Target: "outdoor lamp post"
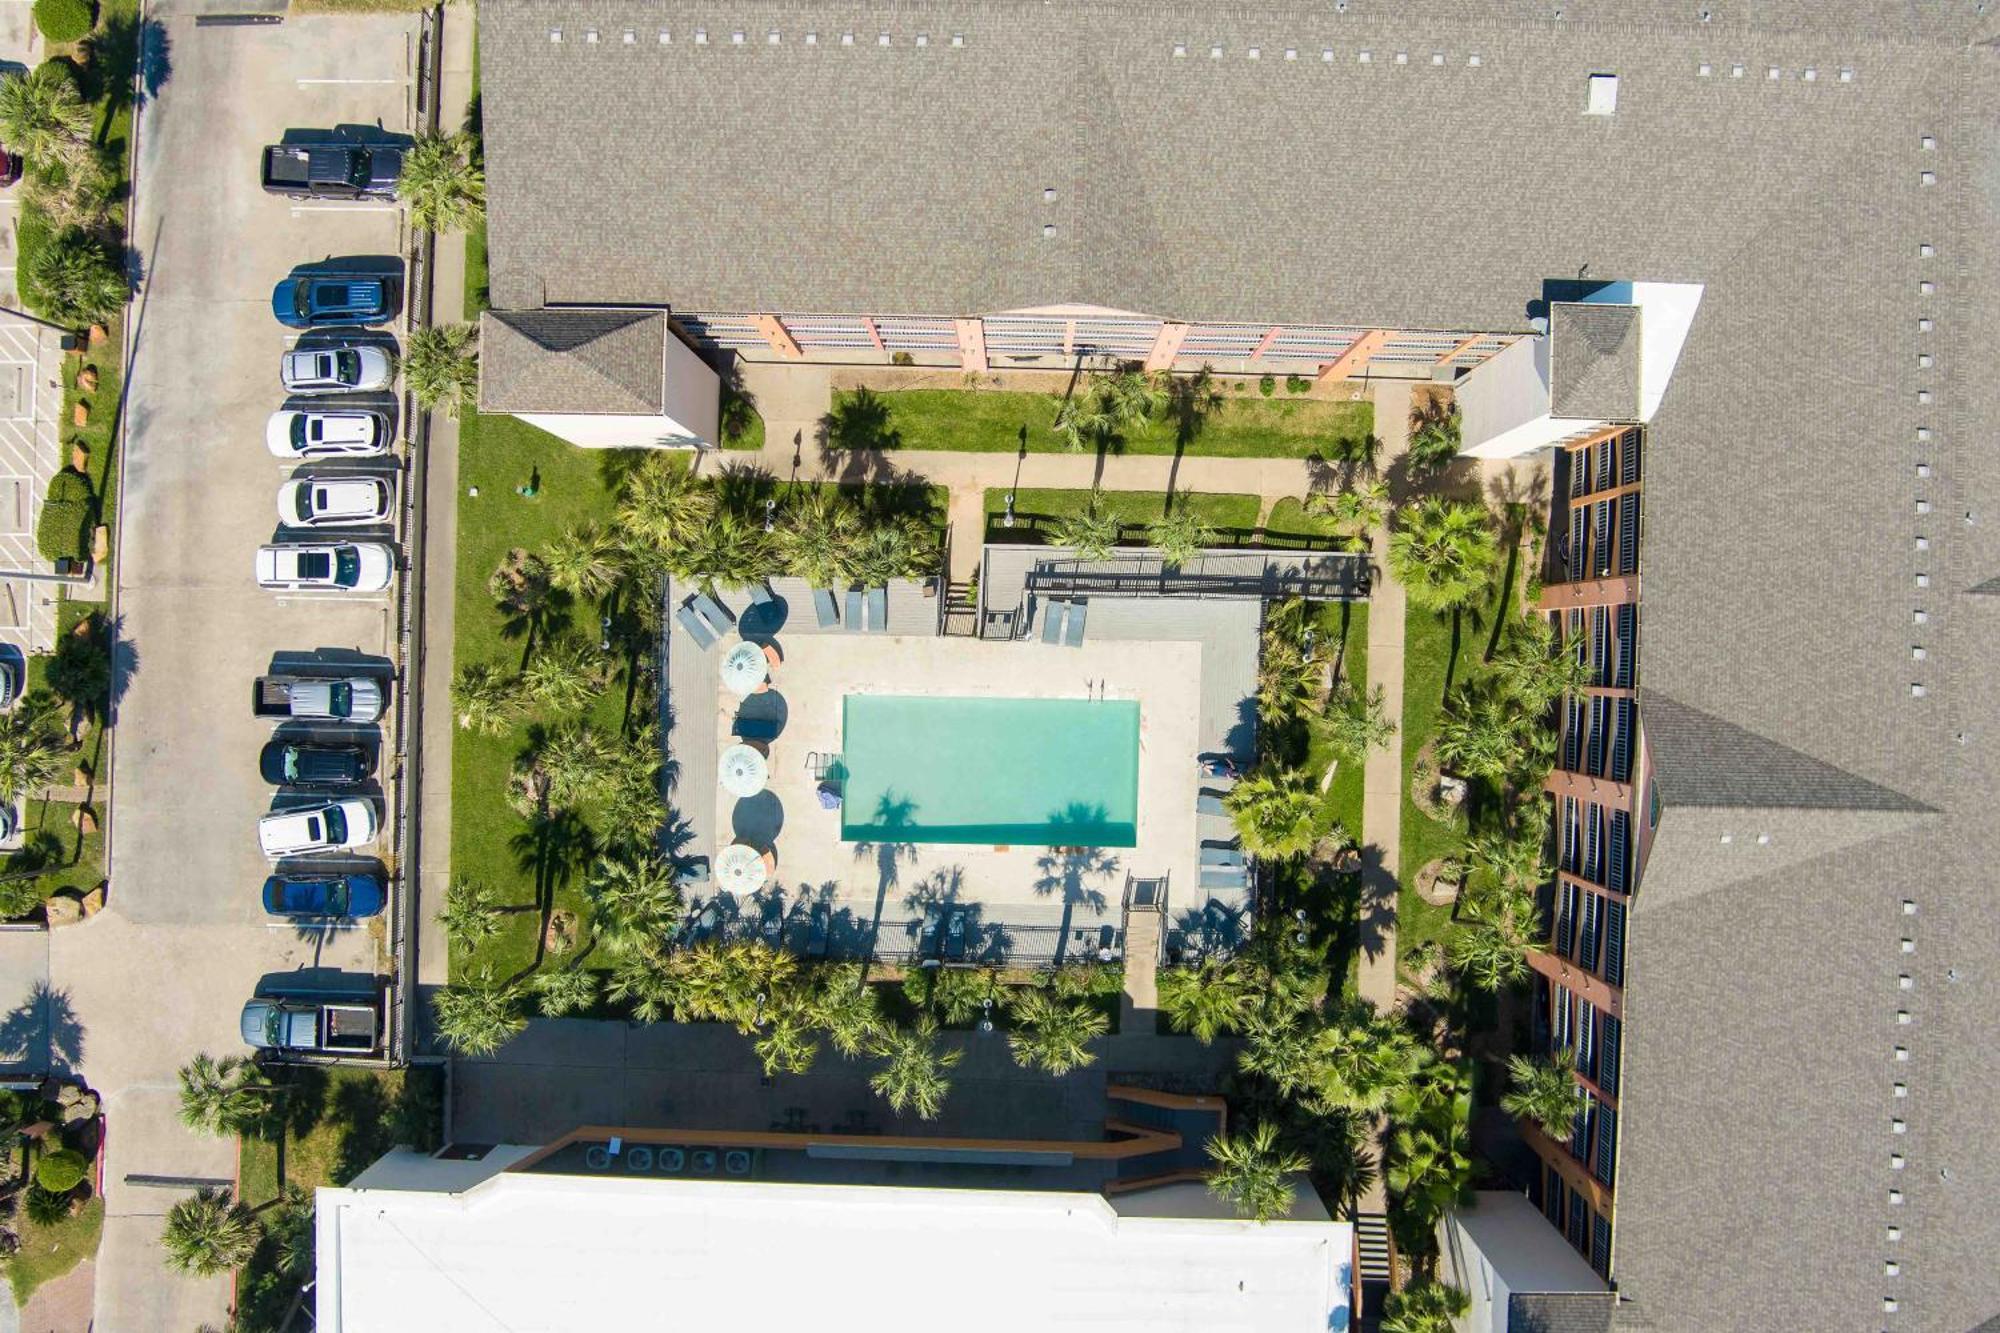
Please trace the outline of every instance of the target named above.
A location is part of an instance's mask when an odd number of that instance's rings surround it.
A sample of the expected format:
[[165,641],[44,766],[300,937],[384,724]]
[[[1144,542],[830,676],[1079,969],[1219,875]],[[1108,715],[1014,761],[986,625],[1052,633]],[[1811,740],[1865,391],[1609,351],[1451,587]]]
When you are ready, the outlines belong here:
[[773,497],[765,500],[765,513],[763,529],[766,533],[771,533],[774,529],[774,517],[777,500]]
[[976,1030],[982,1033],[991,1033],[994,1029],[991,1013],[993,1006],[993,999],[989,996],[982,1000],[982,1016]]
[[1015,526],[1014,506],[1015,502],[1015,494],[1011,491],[1005,494],[1005,509],[1003,521],[1003,525],[1010,529]]

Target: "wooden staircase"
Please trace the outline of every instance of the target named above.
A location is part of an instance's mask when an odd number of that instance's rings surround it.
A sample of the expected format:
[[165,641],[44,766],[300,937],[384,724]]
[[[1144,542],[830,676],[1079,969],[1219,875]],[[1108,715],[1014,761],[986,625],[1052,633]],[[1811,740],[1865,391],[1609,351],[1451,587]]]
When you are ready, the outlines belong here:
[[944,610],[945,635],[977,636],[978,628],[978,604],[976,595],[970,582],[952,581],[946,587]]
[[1358,1211],[1354,1216],[1356,1256],[1356,1280],[1360,1301],[1355,1313],[1358,1318],[1363,1312],[1378,1313],[1393,1285],[1395,1258],[1394,1247],[1385,1214]]

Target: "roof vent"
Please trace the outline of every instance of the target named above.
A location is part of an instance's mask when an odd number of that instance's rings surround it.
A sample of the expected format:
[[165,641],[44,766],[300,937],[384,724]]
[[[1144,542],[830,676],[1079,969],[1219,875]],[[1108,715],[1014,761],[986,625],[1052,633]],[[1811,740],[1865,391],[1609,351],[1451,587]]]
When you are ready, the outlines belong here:
[[841,35],[841,46],[850,46],[854,45],[854,34],[851,32],[843,32]]
[[1476,53],[1468,56],[1467,63],[1469,67],[1480,67],[1482,64],[1482,57]]
[[745,38],[745,33],[741,30],[733,30],[730,36],[731,44],[740,46],[744,44]]
[[551,28],[549,31],[549,40],[553,43],[557,44],[561,43],[563,39],[561,28]]
[[963,33],[954,33],[951,38],[951,47],[958,48],[965,46],[965,39]]
[[1044,239],[1051,239],[1055,237],[1057,233],[1056,225],[1052,223],[1046,223],[1042,225],[1041,232]]
[[878,34],[878,46],[883,47],[887,47],[891,45],[891,35],[887,32],[882,32]]
[[818,36],[817,31],[808,31],[804,37],[804,43],[808,46],[817,46]]
[[1587,82],[1587,98],[1585,114],[1595,116],[1612,116],[1616,111],[1618,91],[1618,76],[1614,74],[1591,74]]
[[636,42],[636,30],[629,28],[622,30],[621,39],[623,44],[628,45],[634,45]]
[[592,28],[585,31],[585,40],[587,44],[596,44],[599,40],[599,33],[597,29]]
[[767,34],[767,44],[772,45],[779,45],[782,39],[780,30],[772,29]]
[[1253,60],[1259,59],[1261,55],[1261,48],[1254,46],[1250,46],[1247,51],[1247,58]]
[[1055,187],[1045,187],[1042,192],[1042,197],[1045,202],[1054,202],[1057,197],[1057,191]]
[[915,45],[921,48],[926,48],[929,44],[929,35],[926,33],[918,33],[915,38]]
[[1855,71],[1850,67],[1842,67],[1839,71],[1839,81],[1843,83],[1851,83],[1855,76]]
[[1178,58],[1184,58],[1187,54],[1187,47],[1185,42],[1175,42],[1172,47],[1172,56]]
[[705,29],[698,28],[695,33],[694,40],[697,45],[706,45],[708,41],[708,36]]

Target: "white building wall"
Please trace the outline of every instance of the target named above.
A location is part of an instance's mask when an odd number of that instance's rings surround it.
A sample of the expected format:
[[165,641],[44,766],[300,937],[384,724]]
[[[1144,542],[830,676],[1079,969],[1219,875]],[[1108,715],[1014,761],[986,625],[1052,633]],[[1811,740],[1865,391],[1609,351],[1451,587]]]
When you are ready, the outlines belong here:
[[715,444],[716,429],[713,425],[705,436],[670,416],[643,416],[584,414],[517,414],[519,419],[581,447],[590,448],[692,448]]

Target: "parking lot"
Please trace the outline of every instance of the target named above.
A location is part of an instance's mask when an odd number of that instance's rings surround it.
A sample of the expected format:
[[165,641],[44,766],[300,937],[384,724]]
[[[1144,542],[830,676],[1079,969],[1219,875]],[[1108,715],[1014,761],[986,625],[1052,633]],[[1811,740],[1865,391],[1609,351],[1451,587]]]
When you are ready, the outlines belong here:
[[[132,244],[146,280],[135,312],[118,572],[120,631],[138,664],[119,706],[113,784],[110,905],[90,925],[51,935],[51,976],[81,1024],[81,1070],[108,1099],[107,1225],[97,1273],[97,1328],[185,1328],[220,1319],[227,1283],[172,1279],[158,1261],[159,1216],[185,1191],[124,1184],[128,1175],[230,1178],[234,1144],[191,1137],[176,1123],[175,1070],[196,1051],[239,1054],[238,1010],[260,983],[331,977],[362,978],[386,967],[384,919],[342,929],[308,932],[264,916],[257,891],[269,868],[259,849],[256,822],[275,803],[258,765],[273,722],[251,714],[252,679],[279,666],[389,674],[396,640],[396,593],[269,593],[253,581],[253,553],[280,533],[277,492],[291,472],[265,448],[265,420],[284,403],[278,363],[292,336],[272,317],[271,287],[296,264],[344,256],[393,257],[402,251],[398,211],[377,205],[304,205],[260,191],[258,150],[290,129],[355,124],[410,131],[415,20],[306,18],[275,25],[209,26],[163,16],[166,78],[141,115]],[[377,802],[386,830],[377,852],[386,856],[394,786],[394,735],[383,735]],[[393,460],[328,465],[324,471],[396,476]],[[353,536],[394,542],[388,528]]]

